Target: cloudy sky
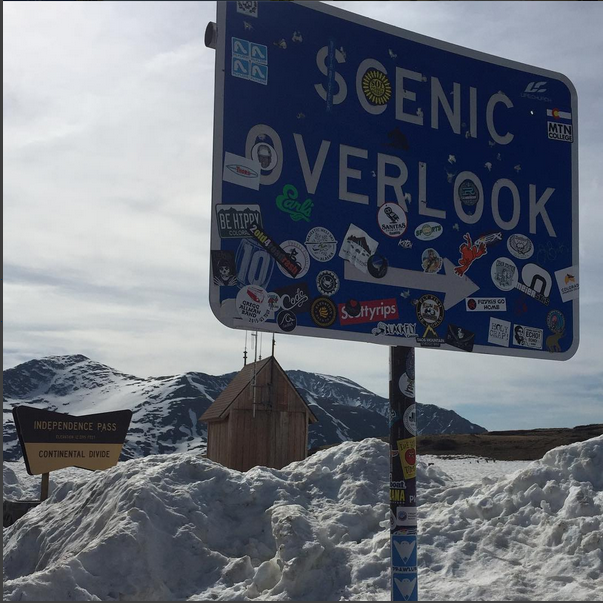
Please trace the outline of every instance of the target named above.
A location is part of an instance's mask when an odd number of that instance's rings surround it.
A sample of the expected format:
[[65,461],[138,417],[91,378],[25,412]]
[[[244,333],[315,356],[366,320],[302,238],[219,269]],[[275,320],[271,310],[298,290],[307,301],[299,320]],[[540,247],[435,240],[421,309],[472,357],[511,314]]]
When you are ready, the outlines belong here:
[[[204,29],[215,17],[216,2],[3,2],[4,246],[4,369],[41,356],[81,353],[120,370],[143,377],[197,371],[219,375],[241,368],[245,334],[222,326],[211,313],[208,301],[213,110],[214,52],[203,45]],[[450,408],[489,429],[571,426],[603,421],[603,279],[602,128],[603,70],[603,4],[595,2],[329,2],[338,7],[435,38],[565,74],[576,86],[579,98],[581,345],[570,361],[558,362],[421,350],[417,354],[417,400]],[[277,356],[283,367],[345,376],[387,397],[389,347],[282,335],[277,337]],[[262,337],[262,355],[270,354],[270,335]]]

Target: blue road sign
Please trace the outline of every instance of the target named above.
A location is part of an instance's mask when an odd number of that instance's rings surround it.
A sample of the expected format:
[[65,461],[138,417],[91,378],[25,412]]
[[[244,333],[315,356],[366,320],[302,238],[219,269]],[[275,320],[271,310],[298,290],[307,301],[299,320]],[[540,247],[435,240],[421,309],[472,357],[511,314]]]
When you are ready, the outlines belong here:
[[[210,304],[216,317],[228,327],[397,345],[564,360],[574,355],[578,345],[578,234],[577,97],[572,83],[563,75],[445,43],[317,3],[267,2],[254,4],[253,14],[237,8],[237,2],[218,2],[212,232],[212,267],[232,274],[211,274]],[[250,205],[259,208],[260,222],[249,221]],[[277,318],[282,310],[290,313],[286,322]],[[217,211],[223,203],[230,211]]]

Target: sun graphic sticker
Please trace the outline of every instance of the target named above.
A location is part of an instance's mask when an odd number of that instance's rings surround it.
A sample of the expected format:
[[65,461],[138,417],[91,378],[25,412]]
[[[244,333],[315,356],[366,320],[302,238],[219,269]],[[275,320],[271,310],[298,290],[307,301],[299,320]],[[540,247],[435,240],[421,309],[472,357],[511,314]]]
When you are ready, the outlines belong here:
[[391,98],[392,93],[390,81],[384,73],[375,69],[369,69],[364,75],[362,79],[362,89],[368,101],[375,105],[382,105],[387,103]]

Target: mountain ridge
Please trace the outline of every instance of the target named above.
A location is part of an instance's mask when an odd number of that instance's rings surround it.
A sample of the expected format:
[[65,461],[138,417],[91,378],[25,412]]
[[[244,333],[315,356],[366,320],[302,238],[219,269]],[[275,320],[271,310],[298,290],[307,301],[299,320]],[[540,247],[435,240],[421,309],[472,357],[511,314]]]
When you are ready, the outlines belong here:
[[[52,356],[31,360],[4,371],[3,414],[4,460],[15,460],[22,455],[12,417],[12,406],[26,404],[53,411],[76,415],[115,411],[130,408],[134,413],[122,455],[122,459],[190,450],[205,451],[208,426],[198,420],[237,373],[233,372],[218,376],[192,371],[178,375],[143,378],[124,373],[80,354],[64,356]],[[309,448],[384,435],[388,430],[389,402],[347,378],[295,370],[285,371],[320,422],[309,428]],[[452,411],[428,404],[418,403],[419,433],[484,433],[485,429],[468,421]]]

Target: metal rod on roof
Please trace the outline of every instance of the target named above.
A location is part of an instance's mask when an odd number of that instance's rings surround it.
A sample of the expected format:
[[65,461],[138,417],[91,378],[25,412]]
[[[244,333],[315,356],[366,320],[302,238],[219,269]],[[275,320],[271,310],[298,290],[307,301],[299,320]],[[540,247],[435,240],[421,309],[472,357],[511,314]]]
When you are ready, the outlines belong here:
[[256,331],[255,335],[251,334],[255,337],[255,350],[254,369],[252,385],[253,392],[252,413],[253,418],[255,418],[256,412],[256,387],[257,365],[257,342],[258,332]]
[[246,329],[245,334],[245,344],[243,358],[244,356],[244,366],[246,366],[247,360],[247,337],[248,333]]

